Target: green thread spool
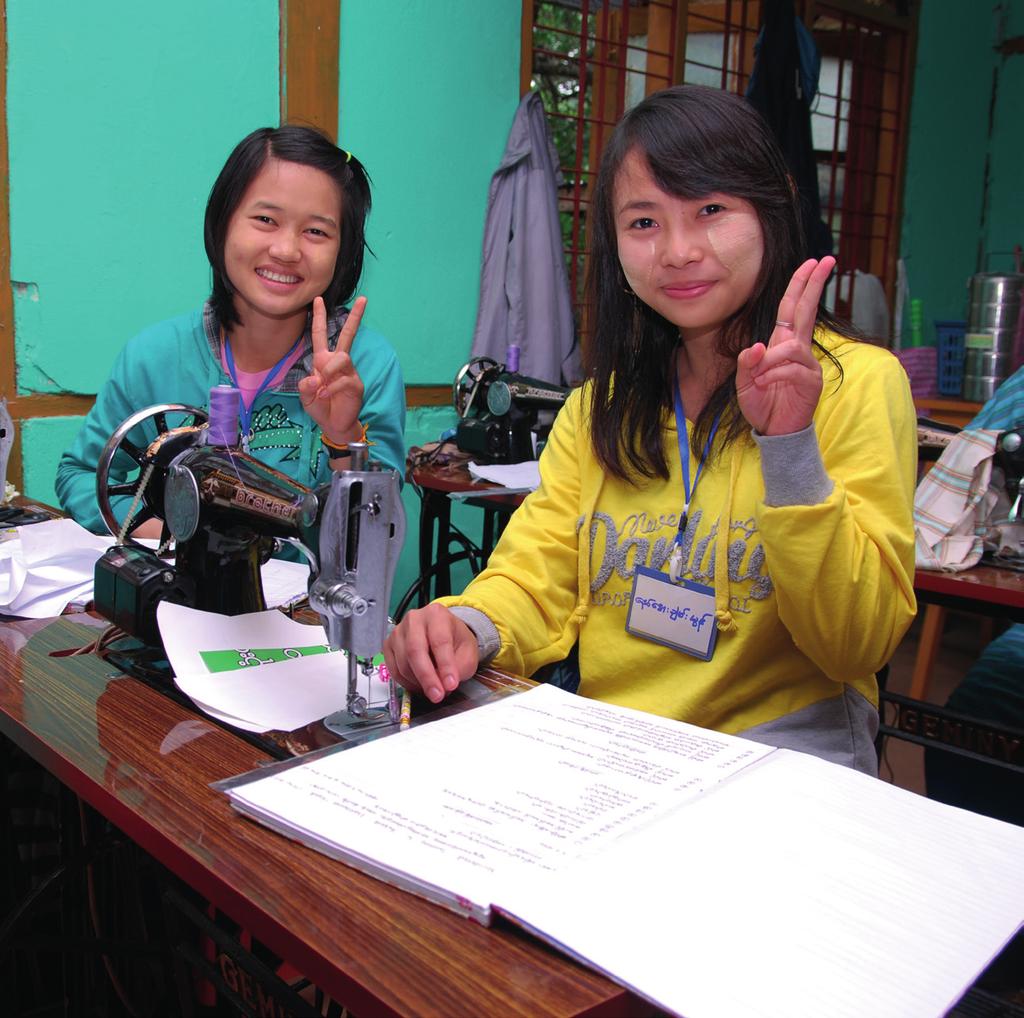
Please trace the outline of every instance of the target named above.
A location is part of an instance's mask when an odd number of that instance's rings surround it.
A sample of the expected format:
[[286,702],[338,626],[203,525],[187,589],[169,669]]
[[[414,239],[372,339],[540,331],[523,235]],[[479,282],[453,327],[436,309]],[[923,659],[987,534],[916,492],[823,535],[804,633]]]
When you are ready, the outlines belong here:
[[923,332],[923,311],[922,302],[919,298],[910,300],[910,341],[909,345],[913,347],[919,347],[924,345]]

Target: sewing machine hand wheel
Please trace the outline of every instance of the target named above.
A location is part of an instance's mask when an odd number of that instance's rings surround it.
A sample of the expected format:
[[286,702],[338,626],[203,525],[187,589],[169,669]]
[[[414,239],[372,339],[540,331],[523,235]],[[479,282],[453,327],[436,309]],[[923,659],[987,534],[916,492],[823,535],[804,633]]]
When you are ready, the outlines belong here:
[[[135,496],[150,467],[157,464],[152,452],[156,440],[144,448],[140,448],[127,437],[134,428],[152,419],[156,427],[158,439],[178,429],[169,427],[166,414],[170,413],[192,417],[196,425],[207,423],[208,415],[204,410],[183,404],[159,404],[136,412],[124,420],[110,437],[100,455],[96,472],[97,501],[101,516],[111,535],[117,537],[122,529],[111,507],[111,496]],[[139,469],[139,477],[119,483],[110,484],[110,473],[114,459],[121,452],[131,459]],[[158,516],[156,512],[147,501],[142,500],[138,511],[132,518],[132,528]],[[163,522],[161,544],[169,539],[170,533],[167,524]],[[126,536],[125,541],[132,544],[132,539]]]
[[471,360],[460,369],[453,382],[453,405],[460,417],[466,417],[475,400],[481,384],[489,375],[497,377],[503,367],[489,357],[478,357]]

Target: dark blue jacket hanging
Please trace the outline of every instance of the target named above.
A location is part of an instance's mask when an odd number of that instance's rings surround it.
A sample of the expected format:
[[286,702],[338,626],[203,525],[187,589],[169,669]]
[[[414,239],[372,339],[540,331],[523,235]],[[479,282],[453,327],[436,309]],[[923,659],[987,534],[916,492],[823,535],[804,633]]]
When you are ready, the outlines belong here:
[[820,58],[812,36],[796,15],[792,0],[767,0],[764,9],[764,24],[755,48],[756,58],[746,97],[767,121],[784,154],[800,194],[808,255],[819,258],[833,251],[831,231],[822,220],[817,171],[811,131],[810,110],[817,89]]

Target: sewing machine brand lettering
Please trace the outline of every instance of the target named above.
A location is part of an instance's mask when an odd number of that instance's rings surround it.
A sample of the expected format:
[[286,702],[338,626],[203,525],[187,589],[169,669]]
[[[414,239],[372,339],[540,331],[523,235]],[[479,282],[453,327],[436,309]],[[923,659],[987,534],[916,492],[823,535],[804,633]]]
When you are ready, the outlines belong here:
[[277,519],[290,519],[294,512],[295,507],[290,504],[263,494],[240,487],[236,487],[233,492],[231,501],[236,504],[247,508],[255,512]]
[[896,729],[935,742],[967,750],[992,759],[1014,764],[1024,764],[1024,740],[1010,732],[991,727],[982,722],[974,722],[956,717],[946,716],[941,712],[910,705],[897,704]]
[[250,1009],[249,1013],[268,1018],[290,1018],[294,1013],[289,1007],[275,996],[273,989],[267,988],[226,953],[221,952],[217,955],[221,975],[227,987],[245,1003]]

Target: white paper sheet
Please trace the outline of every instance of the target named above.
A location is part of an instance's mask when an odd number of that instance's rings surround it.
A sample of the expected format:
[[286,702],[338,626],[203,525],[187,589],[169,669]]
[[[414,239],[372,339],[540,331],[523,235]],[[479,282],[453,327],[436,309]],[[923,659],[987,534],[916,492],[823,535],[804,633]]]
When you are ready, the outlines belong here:
[[92,534],[71,519],[55,519],[17,528],[17,538],[0,542],[0,612],[30,618],[45,618],[60,615],[69,603],[86,601],[91,598],[96,559],[114,542],[110,535],[103,537]]
[[[156,612],[162,640],[178,686],[205,714],[253,733],[274,730],[290,731],[320,719],[345,706],[349,669],[343,652],[322,652],[300,655],[305,648],[327,649],[323,627],[300,623],[275,610],[228,617],[162,601]],[[359,693],[373,706],[387,703],[388,689],[376,667],[368,677],[360,673]],[[221,660],[213,661],[214,652],[232,652],[217,655]]]
[[472,478],[485,480],[511,488],[526,488],[533,491],[540,485],[540,479],[538,461],[531,460],[514,464],[504,464],[482,465],[471,461],[468,465],[468,469]]
[[[15,528],[15,534],[0,542],[0,613],[29,618],[48,618],[60,615],[70,603],[84,604],[92,599],[96,561],[114,542],[113,536],[92,534],[71,519],[56,519]],[[287,604],[306,593],[309,571],[308,564],[272,559],[261,568],[266,601],[269,607]],[[140,542],[154,551],[158,545],[158,541],[145,539]]]
[[710,788],[773,750],[769,747],[690,727],[685,730],[643,712],[614,713],[605,705],[541,685],[529,692],[359,748],[359,752],[329,755],[233,789],[231,797],[287,822],[324,843],[334,837],[346,851],[379,864],[392,873],[413,872],[418,879],[477,906],[470,910],[479,915],[494,901],[503,902],[502,883],[512,875],[528,879],[540,872],[561,872],[595,848]]
[[254,732],[273,730],[290,731],[323,718],[345,706],[347,682],[347,664],[345,656],[339,652],[278,662],[271,666],[227,672],[176,674],[175,683],[202,709],[232,725]]
[[1024,829],[929,800],[860,773],[799,753],[766,747],[580,698],[543,685],[519,696],[387,738],[259,776],[227,790],[234,805],[265,823],[373,874],[486,920],[488,904],[522,922],[526,928],[672,1012],[691,1018],[864,1018],[938,1018],[946,1013],[1024,921]]
[[290,561],[282,559],[271,559],[261,567],[261,576],[266,604],[270,608],[287,605],[307,595],[310,568],[308,563]]
[[202,655],[204,651],[250,648],[302,648],[328,644],[322,626],[301,623],[276,610],[229,616],[162,601],[157,608],[157,619],[164,647],[173,671],[180,675],[209,672],[211,668]]
[[[783,750],[657,823],[657,838],[642,831],[608,847],[600,858],[581,860],[567,881],[539,875],[508,896],[515,915],[547,938],[668,1009],[691,1018],[754,1015],[794,1018],[910,1018],[944,1015],[1000,949],[1024,916],[1024,884],[1019,877],[1024,834],[1019,828],[947,806],[808,755]],[[642,937],[616,935],[623,930],[644,931]]]

